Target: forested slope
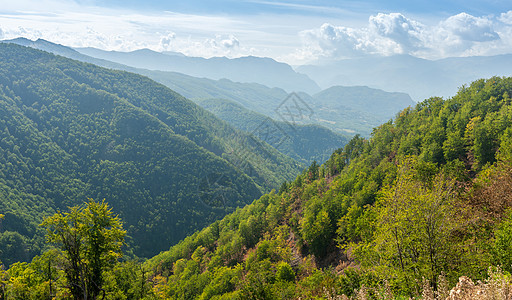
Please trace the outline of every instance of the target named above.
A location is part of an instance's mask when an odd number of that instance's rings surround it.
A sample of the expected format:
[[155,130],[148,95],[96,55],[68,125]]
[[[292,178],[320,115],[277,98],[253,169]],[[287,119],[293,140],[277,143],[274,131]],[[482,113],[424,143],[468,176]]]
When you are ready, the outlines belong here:
[[[257,139],[238,131],[187,99],[145,77],[130,73],[110,70],[60,57],[45,52],[11,44],[0,44],[0,213],[6,215],[1,224],[0,245],[0,259],[7,264],[20,260],[27,260],[43,248],[43,234],[39,226],[44,217],[68,206],[82,203],[88,197],[99,199],[105,198],[125,222],[131,240],[130,245],[137,255],[147,256],[157,253],[186,236],[252,200],[296,174],[299,164]],[[212,190],[221,191],[222,197],[212,196]]]
[[268,143],[281,152],[294,159],[307,165],[316,160],[318,163],[322,163],[328,159],[334,150],[346,144],[349,138],[321,126],[312,124],[307,125],[303,125],[271,119],[269,117],[247,109],[241,105],[232,101],[223,99],[205,99],[207,100],[197,101],[198,105],[213,113],[218,117],[235,127],[246,132],[258,132],[258,128],[266,124],[270,124],[276,129],[275,134],[269,135],[258,135],[258,137]]
[[189,237],[145,263],[154,271],[155,281],[154,290],[171,299],[208,299],[221,295],[223,299],[288,299],[321,297],[331,299],[344,294],[359,299],[422,296],[429,300],[435,289],[440,297],[445,296],[460,276],[465,275],[474,279],[498,282],[489,293],[500,293],[510,286],[510,278],[495,270],[488,274],[489,266],[501,266],[504,273],[511,272],[512,204],[512,78],[495,78],[480,80],[462,88],[451,99],[431,98],[401,112],[395,119],[376,128],[369,140],[355,136],[343,149],[336,150],[323,166],[313,164],[293,181],[282,185],[279,191],[264,195],[260,199]]

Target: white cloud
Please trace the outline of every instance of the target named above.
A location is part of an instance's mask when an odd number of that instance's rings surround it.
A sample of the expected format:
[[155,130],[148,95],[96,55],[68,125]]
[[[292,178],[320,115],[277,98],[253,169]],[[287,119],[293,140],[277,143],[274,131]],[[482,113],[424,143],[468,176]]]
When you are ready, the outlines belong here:
[[224,48],[229,49],[236,49],[240,46],[240,42],[239,41],[235,36],[231,35],[230,36],[221,40],[221,44]]
[[489,19],[481,17],[475,17],[466,13],[460,13],[460,14],[453,16],[442,22],[439,27],[447,31],[454,36],[466,41],[477,42],[484,42],[499,39],[499,36],[493,29],[492,23]]
[[418,22],[408,19],[400,13],[384,14],[379,14],[369,17],[368,27],[364,28],[352,28],[327,24],[323,24],[319,29],[307,30],[301,32],[300,34],[303,40],[303,47],[297,56],[297,59],[310,57],[314,56],[320,58],[346,58],[369,54],[379,54],[386,55],[408,53],[420,50],[424,48],[424,25]]
[[502,13],[499,18],[500,21],[506,24],[511,25],[512,25],[512,10],[509,11],[505,13]]
[[361,49],[366,48],[361,37],[361,33],[351,28],[341,27],[336,27],[326,23],[322,25],[319,29],[309,30],[302,31],[300,34],[304,41],[306,50],[304,54],[309,55],[321,56],[348,57],[356,55]]
[[410,19],[399,13],[370,15],[367,27],[355,28],[325,24],[317,29],[305,30],[300,33],[303,43],[303,47],[293,55],[295,59],[305,61],[310,60],[340,59],[371,54],[387,55],[398,54],[406,54],[433,59],[451,56],[490,55],[505,53],[510,53],[511,36],[512,26],[507,22],[512,21],[512,10],[498,17],[499,21],[488,17],[477,17],[464,13],[452,16],[434,25],[428,26]]
[[176,37],[176,33],[172,32],[171,32],[166,35],[161,37],[160,40],[160,49],[163,51],[169,51],[172,47],[172,43],[175,41]]
[[219,56],[238,57],[251,52],[251,50],[240,46],[240,41],[233,35],[217,35],[212,38],[207,38],[201,41],[194,41],[189,38],[180,38],[179,36],[175,37],[172,44],[167,49],[167,50],[179,52],[183,53],[189,56],[208,57]]
[[423,48],[424,29],[424,25],[418,22],[409,19],[399,13],[384,14],[380,13],[375,16],[371,16],[369,19],[369,28],[374,39],[385,38],[389,39],[388,42],[396,45],[395,49],[391,53],[406,53]]

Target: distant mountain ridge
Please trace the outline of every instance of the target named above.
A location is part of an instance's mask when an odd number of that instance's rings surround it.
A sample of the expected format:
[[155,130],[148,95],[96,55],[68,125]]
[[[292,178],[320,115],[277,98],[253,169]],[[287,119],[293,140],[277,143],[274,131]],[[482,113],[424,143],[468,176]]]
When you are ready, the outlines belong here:
[[295,72],[292,67],[284,63],[278,62],[270,58],[266,58],[250,56],[231,59],[224,57],[213,57],[208,59],[197,57],[190,57],[182,55],[171,55],[154,51],[147,49],[142,49],[129,52],[108,51],[92,48],[76,48],[77,52],[93,57],[103,59],[133,67],[153,70],[177,72],[197,77],[203,77],[213,79],[228,79],[239,82],[264,84],[270,87],[281,87],[289,92],[296,91],[301,91],[312,93],[320,91],[318,85],[306,75]]
[[437,60],[428,60],[406,55],[397,55],[385,57],[379,56],[374,56],[336,61],[321,65],[306,65],[296,68],[297,71],[308,75],[324,89],[334,85],[354,86],[361,85],[388,91],[397,91],[407,93],[417,102],[435,96],[448,97],[454,95],[459,87],[474,80],[494,76],[512,76],[512,54],[506,55],[465,57],[449,58]]
[[[339,133],[352,135],[357,133],[368,136],[376,126],[391,119],[399,111],[409,106],[414,106],[415,102],[407,94],[398,92],[390,92],[361,86],[351,87],[335,86],[311,95],[303,92],[297,94],[313,111],[312,119],[308,120],[307,124],[315,124],[323,126]],[[276,109],[290,95],[281,88],[272,88],[259,84],[240,83],[225,79],[219,80],[214,80],[202,78],[197,78],[173,72],[153,71],[138,69],[138,73],[145,75],[167,86],[185,96],[199,103],[204,100],[211,99],[227,99],[238,103],[250,110],[280,120],[280,116],[276,113]]]
[[386,92],[382,90],[370,88],[366,86],[333,86],[318,93],[312,96],[323,105],[341,106],[367,112],[384,117],[397,113],[396,107],[406,107],[414,104],[408,94],[397,92]]

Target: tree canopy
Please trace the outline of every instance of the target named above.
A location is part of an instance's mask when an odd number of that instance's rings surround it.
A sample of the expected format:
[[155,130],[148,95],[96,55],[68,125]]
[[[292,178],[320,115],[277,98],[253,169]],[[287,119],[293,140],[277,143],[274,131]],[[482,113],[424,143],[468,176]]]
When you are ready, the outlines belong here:
[[56,214],[46,219],[41,225],[47,229],[47,239],[49,243],[57,245],[63,253],[64,261],[63,269],[65,273],[68,286],[74,298],[83,300],[96,299],[101,292],[105,293],[103,287],[105,270],[112,268],[122,256],[121,250],[126,232],[123,228],[119,217],[115,216],[105,201],[99,202],[90,199],[86,206],[77,206],[69,208],[69,212]]

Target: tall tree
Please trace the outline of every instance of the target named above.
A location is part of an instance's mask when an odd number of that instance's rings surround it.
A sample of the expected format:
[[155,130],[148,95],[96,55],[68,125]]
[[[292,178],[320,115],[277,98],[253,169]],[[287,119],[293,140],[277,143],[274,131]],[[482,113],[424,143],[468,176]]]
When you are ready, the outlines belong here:
[[448,179],[441,174],[435,176],[425,174],[427,168],[413,158],[408,158],[400,168],[397,180],[394,185],[381,191],[381,196],[375,208],[376,214],[375,249],[380,259],[380,265],[384,267],[385,272],[396,275],[404,288],[414,293],[418,291],[422,278],[428,279],[431,285],[435,285],[436,281],[442,270],[446,270],[451,256],[457,251],[450,247],[450,234],[456,227],[458,223],[458,215],[454,201],[454,186],[453,181]]
[[104,271],[112,267],[122,255],[121,248],[126,233],[119,217],[115,216],[104,200],[100,203],[90,199],[87,205],[71,207],[68,213],[58,213],[46,219],[42,224],[47,230],[47,240],[52,243],[57,244],[63,252],[65,259],[64,269],[70,290],[75,300],[85,300],[96,299],[100,293],[105,293],[102,288]]

